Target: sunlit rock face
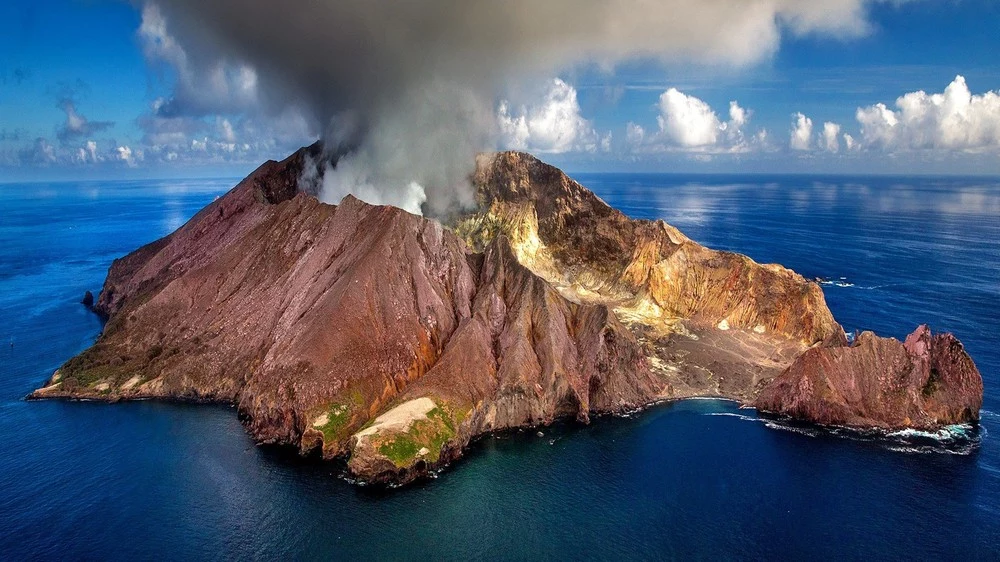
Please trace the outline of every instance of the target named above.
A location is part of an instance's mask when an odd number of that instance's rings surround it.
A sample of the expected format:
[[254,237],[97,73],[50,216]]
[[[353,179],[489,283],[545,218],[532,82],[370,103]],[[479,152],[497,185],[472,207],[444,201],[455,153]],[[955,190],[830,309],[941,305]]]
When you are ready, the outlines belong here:
[[[778,265],[759,265],[745,256],[705,249],[665,223],[629,219],[554,168],[526,154],[508,152],[480,157],[473,179],[479,206],[440,223],[390,206],[372,206],[348,195],[337,205],[322,204],[302,179],[323,150],[315,144],[280,162],[268,162],[172,234],[114,262],[94,309],[109,319],[96,344],[64,365],[32,397],[112,400],[154,398],[235,403],[248,431],[257,442],[289,445],[306,454],[348,458],[348,468],[359,480],[403,484],[459,457],[470,440],[485,432],[550,423],[560,417],[586,422],[596,413],[628,411],[664,399],[712,395],[751,402],[806,351],[847,350],[845,335],[828,310],[819,286]],[[962,400],[937,398],[941,409],[952,408]]]
[[760,265],[743,255],[706,249],[663,222],[630,219],[555,168],[524,153],[506,152],[480,157],[474,179],[478,192],[479,210],[453,222],[454,230],[474,249],[480,249],[500,233],[508,238],[519,261],[553,286],[570,301],[605,305],[640,339],[654,370],[668,382],[665,397],[704,395],[748,399],[810,345],[845,345],[843,329],[834,321],[818,285],[779,265]]

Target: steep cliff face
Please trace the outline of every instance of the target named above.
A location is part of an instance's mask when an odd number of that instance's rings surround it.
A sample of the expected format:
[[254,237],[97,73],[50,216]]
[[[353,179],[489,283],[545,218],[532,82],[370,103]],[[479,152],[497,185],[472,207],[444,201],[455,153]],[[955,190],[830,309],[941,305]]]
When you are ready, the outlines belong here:
[[[268,162],[172,234],[114,262],[94,309],[108,320],[96,344],[64,365],[31,397],[115,400],[156,398],[235,403],[249,432],[259,442],[294,446],[304,454],[349,458],[348,469],[363,480],[403,483],[457,458],[472,438],[489,431],[548,423],[563,416],[587,422],[593,414],[633,409],[663,399],[710,395],[752,402],[761,392],[760,407],[825,422],[833,419],[805,406],[812,396],[793,394],[791,378],[809,379],[827,357],[856,356],[826,306],[820,288],[781,266],[757,264],[745,256],[705,249],[662,222],[630,220],[554,168],[522,153],[504,153],[480,159],[475,177],[480,207],[443,225],[392,207],[372,206],[348,196],[338,205],[321,204],[298,180],[322,148],[314,144],[279,162]],[[974,368],[953,352],[928,354],[918,418],[908,409],[910,423],[942,423],[979,406],[968,399]],[[890,350],[830,371],[831,385],[851,380],[865,392]],[[878,402],[855,420],[880,426]],[[961,345],[938,337],[929,350]]]
[[972,360],[952,334],[931,335],[928,326],[920,326],[902,342],[891,338],[881,338],[870,332],[862,333],[852,347],[818,348],[808,350],[759,395],[754,404],[760,410],[819,423],[862,427],[909,428],[936,428],[943,425],[976,422],[982,405],[983,381]]
[[517,259],[573,302],[606,305],[643,343],[654,370],[668,381],[666,397],[717,396],[751,401],[760,388],[789,366],[793,359],[812,345],[846,345],[845,334],[830,312],[818,285],[779,265],[761,265],[743,255],[706,249],[662,221],[631,220],[555,168],[525,153],[506,152],[480,157],[474,179],[479,207],[475,212],[450,221],[454,229],[472,248],[481,249],[499,234],[508,237]]
[[[95,309],[110,318],[96,345],[66,363],[35,396],[108,399],[161,398],[235,402],[253,438],[263,443],[288,444],[329,457],[351,453],[356,472],[371,480],[407,480],[456,455],[471,437],[490,430],[544,423],[565,415],[586,421],[591,412],[637,407],[659,398],[665,383],[652,374],[636,339],[602,306],[571,303],[516,261],[505,238],[499,237],[480,255],[469,253],[463,242],[439,224],[392,207],[375,207],[349,197],[335,207],[294,189],[307,149],[280,163],[268,163],[171,235],[114,262]],[[407,423],[387,423],[402,410]],[[432,407],[413,410],[412,401]]]
[[474,180],[479,192],[480,212],[458,221],[456,231],[475,247],[501,231],[512,239],[520,260],[574,299],[612,303],[622,311],[643,318],[644,323],[687,321],[691,326],[702,328],[722,326],[771,334],[810,345],[818,343],[845,344],[844,332],[827,308],[820,286],[777,264],[760,265],[743,255],[711,250],[696,243],[662,221],[631,220],[560,171],[527,154],[509,152],[481,157]]

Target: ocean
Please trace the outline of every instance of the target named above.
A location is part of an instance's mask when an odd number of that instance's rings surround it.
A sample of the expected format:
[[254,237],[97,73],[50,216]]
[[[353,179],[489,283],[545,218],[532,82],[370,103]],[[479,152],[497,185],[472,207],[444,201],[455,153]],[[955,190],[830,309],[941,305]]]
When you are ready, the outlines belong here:
[[358,559],[362,560],[751,559],[1000,559],[1000,180],[971,178],[579,174],[575,178],[629,216],[664,220],[709,247],[746,253],[759,262],[776,262],[823,282],[828,305],[847,331],[870,329],[900,339],[921,323],[958,335],[982,372],[986,391],[981,425],[957,434],[882,437],[777,424],[724,400],[693,400],[661,405],[629,418],[599,417],[588,427],[566,422],[536,431],[487,436],[438,478],[393,491],[361,487],[343,481],[339,464],[303,460],[284,450],[253,445],[230,407],[143,402],[115,404],[23,401],[60,364],[95,341],[101,321],[78,304],[85,290],[99,291],[111,260],[172,231],[237,180],[0,184],[0,559]]

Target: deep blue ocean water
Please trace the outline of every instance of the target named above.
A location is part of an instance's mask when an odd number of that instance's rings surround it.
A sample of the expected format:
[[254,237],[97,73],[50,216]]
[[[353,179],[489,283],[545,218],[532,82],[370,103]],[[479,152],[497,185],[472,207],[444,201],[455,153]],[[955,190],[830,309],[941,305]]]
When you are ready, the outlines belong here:
[[824,281],[827,302],[843,326],[902,338],[920,322],[958,334],[984,374],[986,395],[978,442],[970,446],[901,446],[893,440],[863,439],[769,424],[727,402],[698,400],[663,405],[631,418],[600,418],[586,428],[565,422],[544,430],[484,438],[461,461],[434,480],[399,490],[381,491],[354,486],[340,479],[337,465],[303,461],[280,450],[257,447],[247,438],[232,408],[154,403],[105,404],[23,401],[57,366],[95,340],[101,324],[78,303],[84,290],[98,291],[111,260],[168,233],[236,182],[231,180],[0,185],[0,559],[213,559],[217,558],[462,559],[1000,559],[1000,187],[1000,180],[970,179],[636,175],[579,175],[577,179],[632,217],[663,218],[706,246],[746,253],[760,262],[777,262]]

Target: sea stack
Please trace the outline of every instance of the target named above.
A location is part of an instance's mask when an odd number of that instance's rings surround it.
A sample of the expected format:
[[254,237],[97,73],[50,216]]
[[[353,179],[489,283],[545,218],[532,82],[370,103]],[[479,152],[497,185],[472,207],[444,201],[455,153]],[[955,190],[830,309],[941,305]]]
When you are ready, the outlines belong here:
[[973,361],[959,341],[950,334],[932,335],[927,325],[919,327],[902,342],[892,338],[881,338],[870,332],[862,332],[851,347],[826,347],[807,350],[783,373],[765,388],[753,404],[760,410],[823,424],[865,427],[935,429],[945,425],[978,422],[983,393],[983,380]]

